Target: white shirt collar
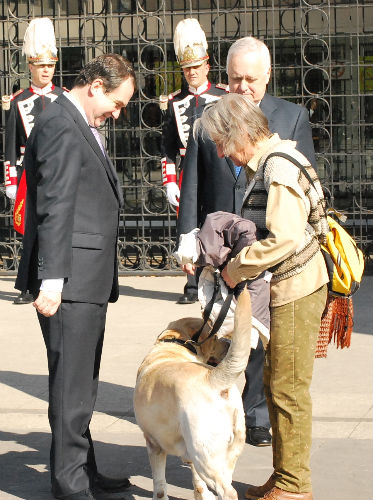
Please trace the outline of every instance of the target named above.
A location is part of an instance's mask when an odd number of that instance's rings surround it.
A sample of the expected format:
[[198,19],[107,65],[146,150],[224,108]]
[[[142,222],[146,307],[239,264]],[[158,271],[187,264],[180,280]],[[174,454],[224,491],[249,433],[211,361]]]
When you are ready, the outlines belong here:
[[70,100],[70,101],[78,110],[84,119],[87,124],[89,125],[89,123],[85,112],[83,108],[76,98],[73,97],[70,92],[66,92],[66,90],[63,94],[66,98]]
[[38,87],[32,83],[31,82],[31,87],[34,93],[38,95],[45,95],[51,92],[53,88],[53,84],[51,81],[49,84],[42,88]]
[[199,95],[204,92],[208,89],[209,81],[207,80],[206,82],[199,87],[197,88],[195,88],[190,85],[189,84],[188,91],[196,95]]

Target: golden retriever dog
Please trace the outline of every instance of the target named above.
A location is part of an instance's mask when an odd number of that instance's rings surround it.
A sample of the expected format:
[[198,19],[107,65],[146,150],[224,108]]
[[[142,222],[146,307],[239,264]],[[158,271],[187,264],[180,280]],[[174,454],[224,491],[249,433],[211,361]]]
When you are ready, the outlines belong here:
[[[153,476],[153,500],[168,500],[165,475],[166,458],[168,454],[179,456],[191,466],[195,500],[211,500],[215,498],[213,491],[223,500],[237,500],[237,492],[232,486],[232,476],[236,462],[243,448],[245,440],[245,422],[241,396],[235,382],[246,366],[250,351],[251,319],[251,305],[249,292],[245,290],[241,293],[236,307],[234,329],[228,351],[220,363],[214,367],[206,363],[209,358],[222,356],[226,350],[216,338],[208,339],[194,354],[183,345],[171,340],[188,341],[202,324],[202,319],[184,318],[174,322],[159,336],[154,346],[139,367],[134,395],[134,407],[137,422],[144,434]],[[204,330],[201,336],[206,337],[208,332]]]

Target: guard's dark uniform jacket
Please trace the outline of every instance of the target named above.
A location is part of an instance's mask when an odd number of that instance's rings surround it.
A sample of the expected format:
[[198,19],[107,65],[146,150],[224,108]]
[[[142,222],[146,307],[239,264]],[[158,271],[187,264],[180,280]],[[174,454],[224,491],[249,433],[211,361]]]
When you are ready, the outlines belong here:
[[12,97],[10,108],[7,113],[6,122],[5,145],[5,186],[10,185],[18,185],[17,197],[14,208],[14,228],[23,235],[24,229],[24,217],[26,186],[22,174],[23,170],[22,166],[24,153],[27,139],[30,134],[36,119],[44,109],[60,95],[66,90],[55,86],[51,83],[42,89],[32,85],[27,89],[16,92]]
[[[182,163],[185,155],[189,134],[192,130],[195,120],[200,117],[205,106],[210,103],[215,101],[227,92],[227,86],[223,84],[213,84],[207,81],[203,85],[196,89],[190,86],[185,90],[180,89],[169,95],[163,123],[161,155],[162,153],[162,180],[164,185],[170,182],[177,182],[176,165],[176,160],[179,155],[181,160],[179,167],[182,171]],[[181,184],[180,178],[178,183]]]

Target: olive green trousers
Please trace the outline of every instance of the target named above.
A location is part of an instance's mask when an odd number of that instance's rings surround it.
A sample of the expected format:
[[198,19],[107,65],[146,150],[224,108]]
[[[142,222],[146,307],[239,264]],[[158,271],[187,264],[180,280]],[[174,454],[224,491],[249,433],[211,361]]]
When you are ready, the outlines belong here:
[[300,493],[312,491],[311,481],[310,458],[312,435],[312,403],[310,393],[316,344],[320,325],[321,316],[325,306],[327,294],[327,285],[307,296],[282,306],[271,308],[271,320],[270,341],[267,347],[264,368],[264,385],[272,430],[273,464],[276,476],[276,486],[287,491]]

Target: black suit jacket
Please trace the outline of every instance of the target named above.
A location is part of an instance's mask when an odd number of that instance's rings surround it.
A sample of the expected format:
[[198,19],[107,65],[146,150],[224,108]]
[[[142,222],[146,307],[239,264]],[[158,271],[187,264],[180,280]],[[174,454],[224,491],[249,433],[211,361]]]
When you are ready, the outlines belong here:
[[260,108],[266,117],[268,121],[269,130],[273,133],[278,133],[281,139],[285,140],[289,139],[297,142],[296,149],[302,153],[309,161],[316,171],[317,167],[312,136],[312,132],[309,120],[309,115],[307,109],[301,105],[295,104],[280,98],[265,94],[260,104]]
[[23,242],[23,251],[16,282],[16,289],[38,291],[41,279],[64,278],[62,300],[101,304],[118,299],[116,248],[119,214],[122,197],[118,178],[111,162],[102,152],[91,130],[78,110],[63,94],[41,114],[28,140],[25,155],[25,164],[28,188],[26,226]]
[[[183,179],[181,188],[179,214],[177,224],[177,235],[187,233],[196,227],[200,227],[208,214],[220,210],[240,214],[244,194],[246,186],[246,176],[243,168],[237,178],[235,174],[235,167],[230,159],[217,157],[215,144],[209,139],[200,135],[195,139],[191,133],[189,137],[188,145],[183,165]],[[303,107],[285,100],[266,94],[261,101],[260,108],[268,119],[269,129],[274,133],[278,133],[282,139],[289,139],[297,141],[297,149],[305,155],[314,167],[316,163],[311,130],[307,109]]]

